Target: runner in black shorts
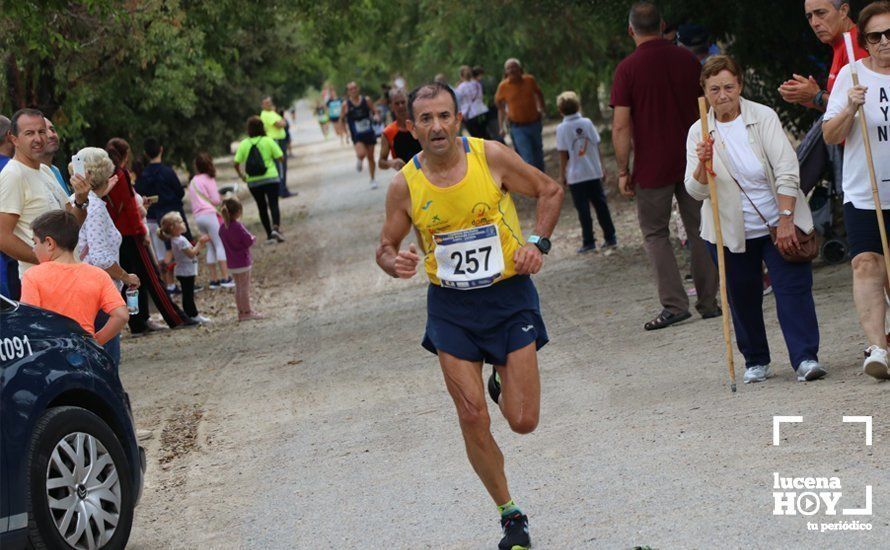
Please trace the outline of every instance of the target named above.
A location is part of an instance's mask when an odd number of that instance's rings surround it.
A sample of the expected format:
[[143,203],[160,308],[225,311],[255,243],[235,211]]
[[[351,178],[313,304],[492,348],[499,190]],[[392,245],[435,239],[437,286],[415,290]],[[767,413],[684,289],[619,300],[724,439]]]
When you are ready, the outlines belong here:
[[[423,148],[394,178],[386,196],[386,217],[377,254],[378,265],[392,277],[407,278],[414,276],[421,261],[431,283],[427,296],[428,317],[423,346],[438,356],[447,388],[454,401],[469,460],[500,511],[503,536],[498,548],[511,550],[530,547],[527,518],[511,499],[504,470],[504,458],[491,433],[482,374],[483,361],[494,365],[488,384],[489,392],[514,432],[524,434],[533,431],[539,422],[540,384],[536,351],[548,342],[536,290],[529,275],[539,272],[550,245],[549,238],[558,219],[563,197],[562,188],[546,175],[522,161],[514,151],[497,142],[458,137],[461,121],[452,89],[435,83],[419,87],[410,94],[408,126]],[[511,191],[538,199],[535,234],[523,240]],[[424,253],[419,255],[413,242],[405,251],[399,248],[413,225]]]
[[373,103],[366,96],[360,95],[358,85],[354,82],[350,82],[347,86],[347,100],[343,103],[340,121],[341,128],[344,123],[348,123],[357,158],[356,170],[361,172],[364,158],[367,158],[370,172],[370,184],[372,189],[376,189],[378,185],[375,179],[376,166],[374,156],[374,150],[377,139],[373,127],[374,120],[380,119]]

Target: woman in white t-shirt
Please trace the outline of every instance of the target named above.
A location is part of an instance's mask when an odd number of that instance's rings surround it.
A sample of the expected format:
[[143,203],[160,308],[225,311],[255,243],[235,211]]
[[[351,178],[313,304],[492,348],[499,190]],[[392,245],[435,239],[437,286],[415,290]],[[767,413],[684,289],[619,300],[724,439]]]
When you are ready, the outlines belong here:
[[884,223],[890,228],[890,99],[890,2],[875,2],[862,10],[858,23],[860,45],[868,50],[870,57],[855,62],[860,85],[854,87],[849,64],[839,72],[823,120],[823,133],[826,144],[845,144],[843,171],[844,219],[852,262],[854,300],[867,341],[866,357],[863,366],[864,372],[876,378],[890,378],[885,327],[886,302],[884,289],[887,279],[875,203],[873,197],[864,141],[857,117],[858,109],[863,106],[870,139]]
[[[799,186],[799,169],[796,156],[776,113],[768,107],[742,99],[743,71],[729,56],[713,56],[702,66],[701,83],[711,108],[708,114],[709,137],[702,140],[700,120],[690,127],[687,144],[686,188],[693,198],[703,201],[701,235],[716,259],[716,238],[706,170],[707,161],[712,161],[719,201],[719,213],[725,249],[727,288],[738,347],[746,361],[745,383],[765,381],[770,375],[770,354],[763,317],[762,263],[768,266],[776,298],[778,319],[798,381],[817,380],[827,373],[818,361],[819,331],[812,291],[813,280],[811,262],[793,263],[784,259],[781,252],[789,252],[799,247],[795,226],[807,234],[813,231],[812,215]],[[778,226],[776,243],[770,236],[771,226]]]

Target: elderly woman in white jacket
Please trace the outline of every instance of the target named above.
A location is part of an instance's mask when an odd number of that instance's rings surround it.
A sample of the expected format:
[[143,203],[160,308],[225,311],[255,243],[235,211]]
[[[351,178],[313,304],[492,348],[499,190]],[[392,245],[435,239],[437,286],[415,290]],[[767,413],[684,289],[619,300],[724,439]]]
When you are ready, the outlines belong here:
[[[727,55],[709,58],[702,68],[701,84],[711,107],[708,114],[710,136],[702,140],[700,120],[691,127],[688,135],[685,185],[691,196],[703,201],[701,235],[716,259],[716,238],[705,164],[713,159],[726,261],[727,288],[738,347],[746,362],[745,383],[761,382],[770,377],[770,354],[763,317],[762,262],[768,267],[776,299],[778,318],[798,381],[816,380],[827,373],[818,361],[819,333],[812,291],[813,276],[810,262],[794,263],[785,260],[779,251],[788,252],[800,246],[794,226],[809,234],[813,229],[812,216],[799,186],[799,171],[796,156],[775,112],[770,108],[741,98],[743,74],[737,63]],[[770,226],[778,227],[775,244],[770,235]]]

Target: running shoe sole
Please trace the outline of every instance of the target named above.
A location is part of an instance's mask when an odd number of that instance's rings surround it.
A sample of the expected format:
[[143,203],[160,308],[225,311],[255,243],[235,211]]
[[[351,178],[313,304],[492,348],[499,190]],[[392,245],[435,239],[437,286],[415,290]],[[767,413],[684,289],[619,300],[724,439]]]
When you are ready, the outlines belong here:
[[499,404],[499,398],[501,391],[500,386],[496,379],[496,370],[492,366],[492,373],[488,380],[488,391],[491,398],[496,404]]

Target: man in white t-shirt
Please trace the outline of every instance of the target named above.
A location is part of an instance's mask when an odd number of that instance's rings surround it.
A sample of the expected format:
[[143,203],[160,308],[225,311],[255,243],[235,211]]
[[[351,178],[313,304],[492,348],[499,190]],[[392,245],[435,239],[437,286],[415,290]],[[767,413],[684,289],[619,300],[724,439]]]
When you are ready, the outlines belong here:
[[34,109],[22,109],[14,114],[11,120],[11,138],[15,148],[14,156],[0,173],[0,251],[19,261],[19,276],[38,261],[32,249],[32,221],[44,213],[58,209],[66,209],[77,217],[80,224],[85,219],[89,185],[83,178],[76,176],[71,179],[76,192],[70,198],[62,191],[50,169],[41,163],[47,138],[47,130],[43,113]]
[[593,204],[600,225],[605,235],[603,246],[605,252],[617,246],[615,229],[608,206],[602,183],[605,176],[599,147],[601,138],[591,120],[580,115],[580,100],[575,92],[567,91],[557,97],[557,107],[564,118],[557,128],[557,147],[560,157],[560,183],[569,187],[582,229],[582,245],[576,252],[583,253],[596,250],[596,245],[589,205]]

